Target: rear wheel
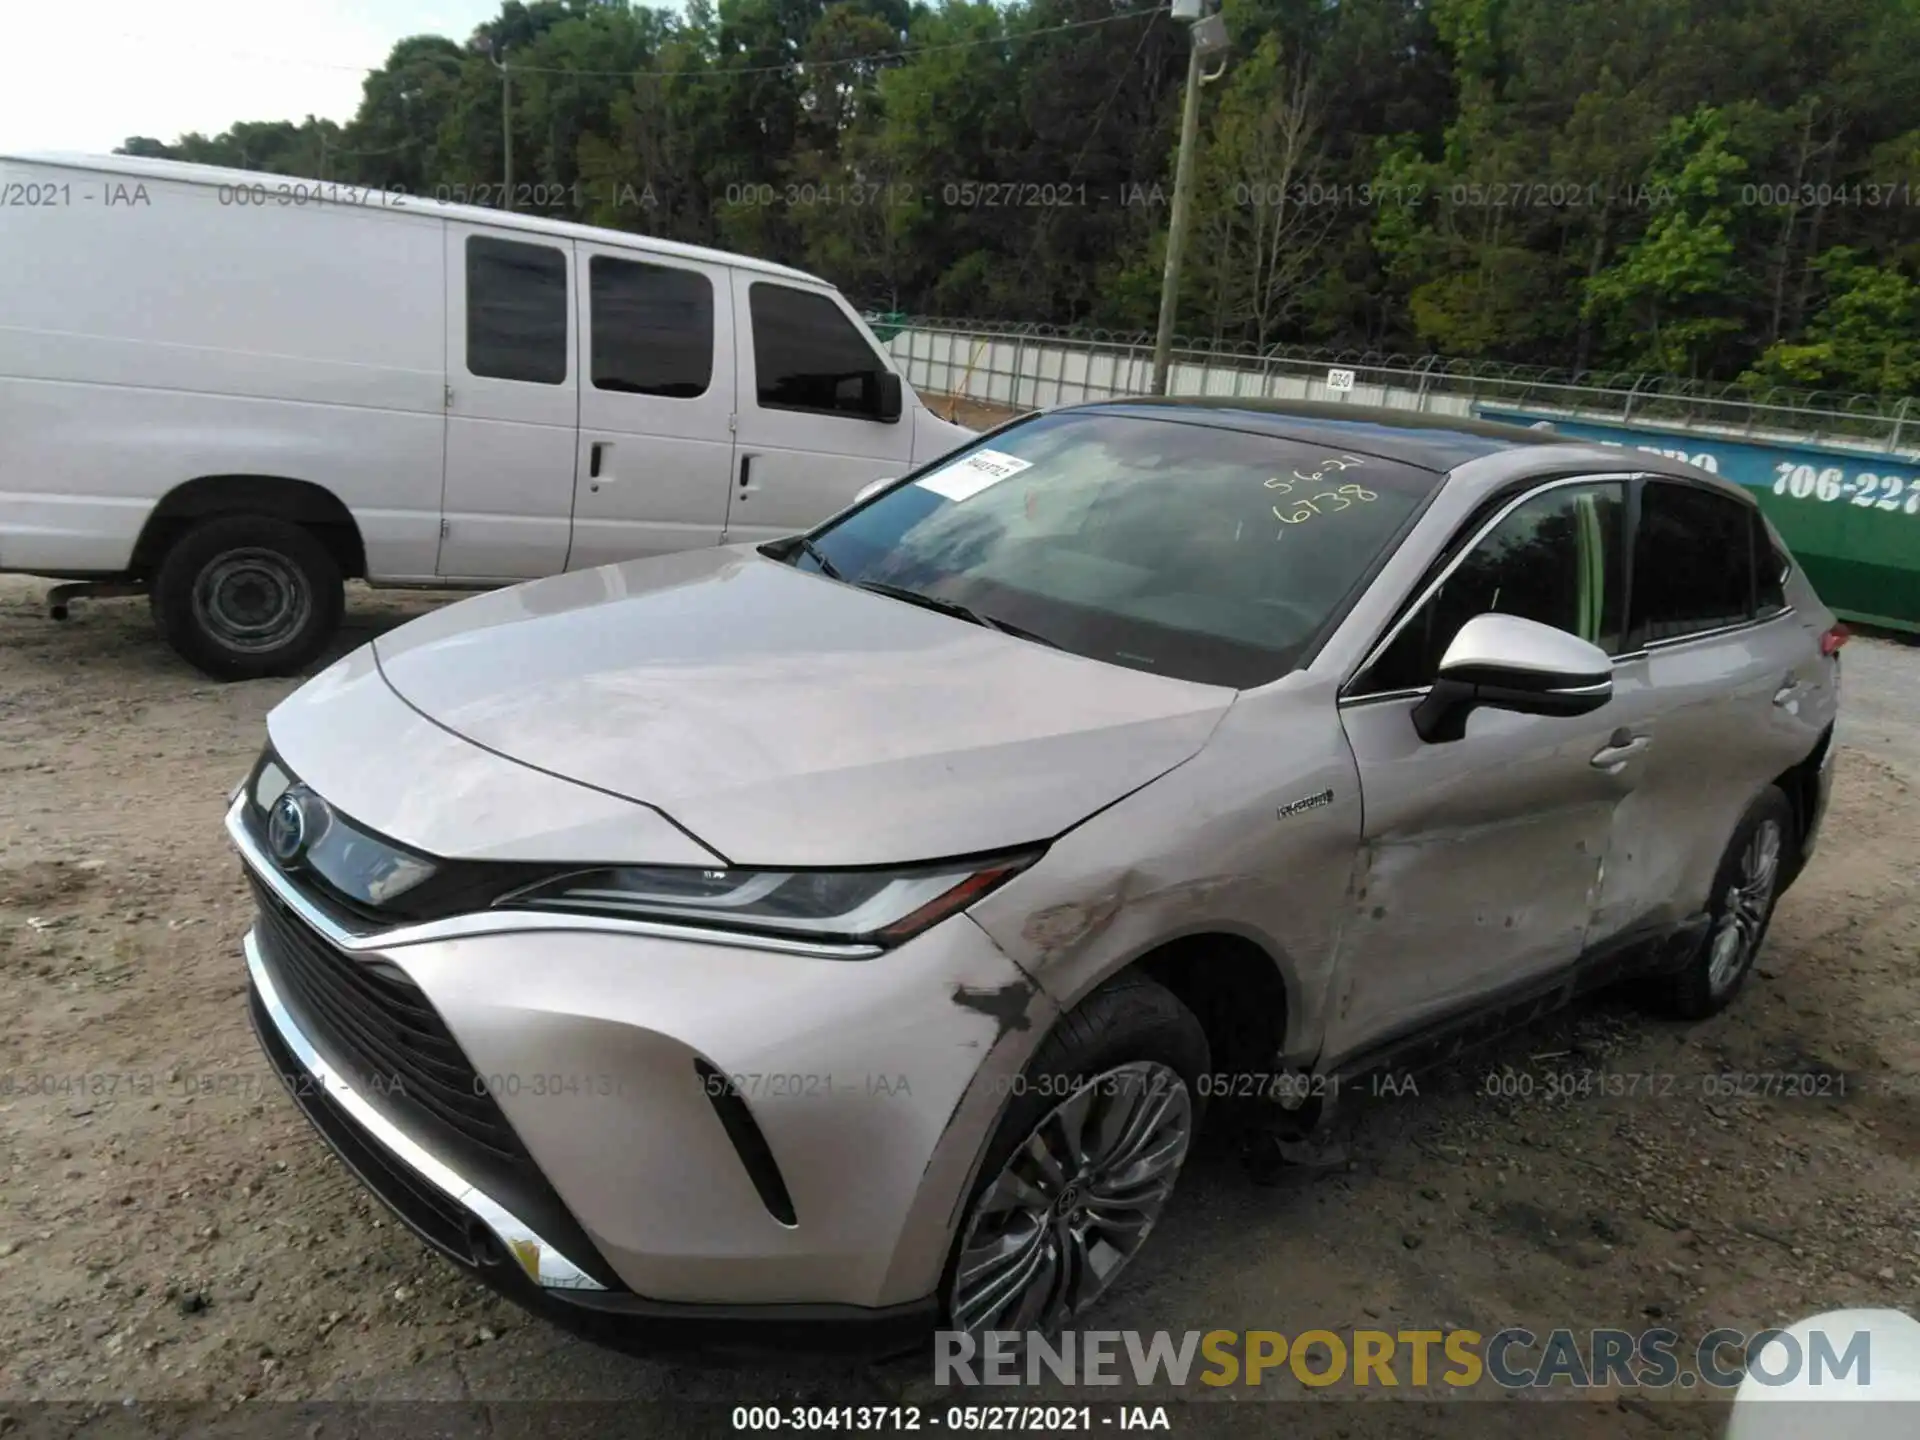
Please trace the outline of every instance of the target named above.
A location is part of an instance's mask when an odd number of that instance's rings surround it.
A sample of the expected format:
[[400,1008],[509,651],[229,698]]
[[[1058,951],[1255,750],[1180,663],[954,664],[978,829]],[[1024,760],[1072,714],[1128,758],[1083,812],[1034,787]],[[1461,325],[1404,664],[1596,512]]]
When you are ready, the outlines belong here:
[[222,679],[245,679],[294,673],[318,656],[337,630],[343,607],[342,575],[337,561],[311,530],[271,516],[233,515],[206,520],[181,535],[163,557],[151,587],[151,605],[162,635],[182,657],[209,675]]
[[1699,948],[1683,969],[1667,979],[1661,998],[1666,1009],[1682,1018],[1695,1019],[1713,1015],[1730,1003],[1748,977],[1763,942],[1786,868],[1797,840],[1792,805],[1777,787],[1767,787],[1738,824],[1715,878],[1708,906],[1709,926]]
[[1209,1060],[1200,1022],[1169,992],[1146,976],[1124,976],[1097,990],[1059,1022],[1025,1072],[987,1149],[948,1269],[945,1304],[950,1325],[962,1330],[1054,1331],[1094,1304],[1143,1245],[1171,1195],[1189,1150],[1200,1110],[1199,1081]]

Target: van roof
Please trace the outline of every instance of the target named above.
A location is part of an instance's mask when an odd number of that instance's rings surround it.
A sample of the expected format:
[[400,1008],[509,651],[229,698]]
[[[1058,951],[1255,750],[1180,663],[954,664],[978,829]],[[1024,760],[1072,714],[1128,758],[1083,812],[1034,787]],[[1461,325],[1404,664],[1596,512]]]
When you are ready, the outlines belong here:
[[[77,153],[0,151],[0,161],[96,171],[106,174],[208,186],[301,185],[340,191],[344,196],[325,203],[356,204],[388,214],[417,215],[585,241],[755,271],[824,286],[830,283],[809,273],[749,256],[630,232],[410,195],[403,206],[381,203],[377,187],[143,157]],[[365,192],[372,200],[360,199],[351,192]]]

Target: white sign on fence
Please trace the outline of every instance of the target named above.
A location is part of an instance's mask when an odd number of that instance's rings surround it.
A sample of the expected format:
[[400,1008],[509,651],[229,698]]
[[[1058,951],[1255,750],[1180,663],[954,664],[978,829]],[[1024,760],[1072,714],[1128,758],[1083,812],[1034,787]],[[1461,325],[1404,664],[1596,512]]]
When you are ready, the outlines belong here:
[[1355,372],[1350,369],[1335,368],[1328,371],[1325,383],[1329,391],[1336,393],[1344,393],[1352,391],[1355,385]]

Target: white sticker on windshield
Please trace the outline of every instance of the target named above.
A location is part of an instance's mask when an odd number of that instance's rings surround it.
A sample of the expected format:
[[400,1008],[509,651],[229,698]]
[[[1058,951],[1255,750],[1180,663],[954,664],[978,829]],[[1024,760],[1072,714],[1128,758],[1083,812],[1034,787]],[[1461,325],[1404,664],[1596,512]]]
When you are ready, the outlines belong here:
[[963,501],[987,488],[1031,467],[1032,462],[1001,452],[985,449],[973,452],[959,461],[918,479],[914,483],[954,501]]

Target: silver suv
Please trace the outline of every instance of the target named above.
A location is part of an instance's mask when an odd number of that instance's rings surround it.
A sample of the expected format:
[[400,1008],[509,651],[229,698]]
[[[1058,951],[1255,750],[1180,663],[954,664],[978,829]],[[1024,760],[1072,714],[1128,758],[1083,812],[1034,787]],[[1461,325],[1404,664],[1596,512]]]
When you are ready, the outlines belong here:
[[1119,401],[1027,417],[886,488],[804,536],[574,572],[454,604],[353,652],[271,712],[268,747],[228,816],[260,907],[245,948],[259,1038],[306,1114],[368,1185],[430,1243],[539,1311],[611,1338],[756,1325],[893,1344],[933,1327],[1047,1329],[1098,1299],[1159,1220],[1208,1100],[1258,1094],[1306,1127],[1345,1078],[1443,1056],[1600,983],[1632,975],[1683,1017],[1710,1015],[1741,988],[1779,895],[1808,859],[1828,792],[1842,631],[1743,489],[1676,462],[1496,426],[1367,411]]

